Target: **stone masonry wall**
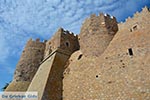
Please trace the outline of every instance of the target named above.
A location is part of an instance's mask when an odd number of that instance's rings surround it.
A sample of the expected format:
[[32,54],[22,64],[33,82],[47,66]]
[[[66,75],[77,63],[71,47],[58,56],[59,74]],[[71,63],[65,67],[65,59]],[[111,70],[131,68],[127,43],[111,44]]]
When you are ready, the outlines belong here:
[[[66,72],[64,76],[63,83],[64,84],[63,89],[64,89],[63,94],[63,100],[150,100],[150,77],[149,79],[150,73],[150,33],[150,27],[149,29],[150,23],[150,12],[149,12],[146,7],[141,13],[139,13],[137,17],[131,18],[134,19],[124,23],[123,23],[121,27],[107,48],[101,56],[97,57],[90,56],[85,58],[84,54],[80,59],[78,59],[80,54],[82,54],[78,51],[71,55],[70,59],[70,63],[66,70],[64,71]],[[139,27],[135,30],[131,32],[130,31],[130,25],[134,24],[136,22],[141,27]]]
[[[60,28],[52,38],[52,39],[46,42],[45,58],[43,60],[29,87],[27,91],[38,91],[38,99],[41,100],[62,100],[63,84],[63,73],[66,67],[67,66],[65,66],[71,54],[77,50],[79,50],[78,36],[77,36],[72,33],[61,28]],[[38,81],[40,80],[41,82]]]
[[[108,100],[150,100],[150,77],[149,79],[150,73],[150,62],[150,27],[150,13],[149,9],[145,7],[141,13],[136,13],[133,18],[128,18],[125,23],[120,23],[117,27],[117,22],[115,18],[110,16],[106,14],[101,14],[97,16],[93,14],[90,18],[87,18],[83,24],[79,37],[74,35],[68,31],[64,31],[61,27],[51,39],[45,43],[40,42],[38,38],[36,41],[29,40],[23,52],[19,62],[16,69],[13,82],[11,83],[9,87],[14,87],[15,89],[11,91],[19,91],[24,87],[23,91],[38,91],[38,96],[39,100],[101,100],[99,99]],[[46,59],[42,60],[44,56]],[[119,25],[119,31],[117,30]],[[76,52],[74,51],[79,50]]]
[[61,40],[60,44],[60,48],[64,50],[70,51],[72,53],[77,50],[79,50],[80,46],[79,45],[78,39],[78,35],[75,35],[74,33],[67,31],[63,30],[63,34],[62,32],[61,37],[60,42]]
[[94,14],[89,17],[91,18],[87,18],[83,24],[81,28],[81,31],[79,35],[79,40],[81,51],[85,54],[83,55],[89,56],[87,55],[99,56],[101,55],[109,44],[110,42],[113,38],[115,34],[118,30],[117,22],[115,18],[116,17],[112,17],[106,14],[105,15],[101,13],[100,15],[99,13],[99,16],[94,15]]
[[74,35],[74,33],[67,31],[63,30],[65,29],[60,28],[50,40],[46,42],[46,47],[45,52],[44,56],[45,54],[44,58],[45,58],[53,51],[59,48],[61,48],[61,49],[69,51],[71,53],[79,49],[79,47],[78,36],[76,35]]
[[134,18],[129,17],[126,19],[124,23],[120,23],[118,24],[119,28],[119,30],[128,30],[123,33],[125,33],[129,32],[130,33],[137,30],[146,28],[143,26],[147,26],[150,22],[146,20],[149,20],[150,13],[149,15],[150,11],[147,7],[144,7],[141,12],[136,12],[133,17]]
[[46,45],[44,54],[44,58],[46,58],[49,54],[60,46],[60,40],[61,34],[63,31],[61,28],[59,29],[58,30],[51,39],[46,42]]
[[16,67],[15,73],[14,76],[14,81],[28,81],[30,82],[34,76],[36,72],[39,67],[40,63],[43,59],[44,51],[45,47],[45,43],[39,41],[41,40],[37,39],[36,41],[33,41],[31,38],[27,43],[23,51],[20,59]]

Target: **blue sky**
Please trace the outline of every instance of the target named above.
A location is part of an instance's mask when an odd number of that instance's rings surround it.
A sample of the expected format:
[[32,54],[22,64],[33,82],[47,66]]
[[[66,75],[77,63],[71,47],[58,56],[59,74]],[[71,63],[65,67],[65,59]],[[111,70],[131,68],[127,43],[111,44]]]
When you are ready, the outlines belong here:
[[32,37],[33,39],[38,38],[42,39],[40,40],[48,39],[52,36],[59,27],[62,27],[73,32],[77,34],[80,32],[80,28],[83,21],[83,20],[91,14],[94,13],[98,14],[100,12],[108,13],[111,15],[115,16],[117,18],[118,22],[123,21],[129,16],[132,16],[137,11],[141,11],[141,9],[145,6],[146,6],[150,7],[150,1],[148,0],[0,0],[0,90],[4,85],[4,84],[12,80],[14,71],[24,46],[27,40]]

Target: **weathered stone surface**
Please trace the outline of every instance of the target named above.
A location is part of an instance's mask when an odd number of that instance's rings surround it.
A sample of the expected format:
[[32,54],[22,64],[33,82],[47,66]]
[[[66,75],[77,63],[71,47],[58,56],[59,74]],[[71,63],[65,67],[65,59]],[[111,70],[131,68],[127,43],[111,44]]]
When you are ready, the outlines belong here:
[[63,30],[65,29],[59,28],[58,30],[50,40],[46,42],[46,47],[44,56],[45,58],[53,51],[59,48],[64,50],[69,51],[72,53],[77,50],[79,50],[80,46],[79,48],[78,36],[76,34],[76,36],[72,33],[68,31]]
[[[59,29],[52,39],[53,40],[48,41],[47,43],[47,47],[50,46],[52,47],[50,48],[46,48],[46,52],[45,50],[46,54],[48,50],[49,54],[45,56],[45,57],[37,72],[32,81],[27,91],[38,91],[39,96],[38,97],[39,100],[62,100],[63,93],[62,95],[63,89],[63,73],[66,67],[67,66],[65,66],[71,54],[75,51],[79,49],[78,37],[73,34],[63,30],[64,29]],[[49,49],[53,50],[51,51],[53,52],[49,52]],[[56,47],[55,43],[58,43]],[[42,80],[40,83],[39,80]]]
[[[20,60],[17,72],[23,71],[27,68],[27,75],[23,73],[23,77],[19,76],[19,74],[15,74],[14,80],[7,89],[19,91],[23,89],[16,89],[22,87],[24,83],[25,83],[27,88],[29,84],[30,85],[27,91],[39,91],[39,100],[150,100],[150,77],[150,37],[150,13],[147,8],[143,8],[143,11],[135,14],[133,18],[127,18],[126,22],[117,24],[116,19],[107,15],[100,14],[99,16],[93,15],[89,18],[86,19],[81,29],[79,36],[75,36],[71,33],[60,28],[50,40],[46,42],[46,46],[45,50],[41,49],[44,53],[39,55],[35,57],[36,50],[32,51],[34,56],[28,55],[29,53],[23,55]],[[37,63],[33,61],[29,62],[32,57],[36,59],[42,59],[42,61],[40,67],[36,73],[35,76],[31,74],[29,69],[33,69],[35,71],[33,67],[30,68],[26,66],[21,68],[21,62],[24,64],[32,64]],[[25,81],[27,77],[33,82],[29,83],[24,82]],[[11,85],[15,83],[17,79],[19,84],[15,85]],[[34,76],[33,81],[31,76]],[[10,89],[10,87],[13,88],[15,89]],[[28,88],[22,90],[24,91]]]
[[23,51],[19,61],[16,67],[16,69],[14,74],[14,78],[12,82],[7,89],[7,91],[14,91],[12,90],[17,91],[27,90],[30,82],[31,82],[33,78],[39,67],[40,63],[43,59],[45,47],[45,43],[44,42],[40,42],[39,38],[38,40],[37,38],[34,42],[31,38],[27,43]]
[[117,22],[115,18],[116,17],[110,17],[109,15],[105,15],[101,13],[101,14],[97,15],[99,16],[94,15],[94,14],[89,17],[91,18],[87,18],[83,24],[81,28],[81,31],[79,35],[80,50],[82,51],[85,56],[100,56],[105,50],[108,46],[110,42],[111,41],[118,30]]
[[[97,57],[90,56],[88,57],[83,56],[80,60],[75,59],[79,56],[79,54],[75,52],[71,57],[70,59],[71,61],[69,65],[65,71],[69,70],[68,74],[65,74],[63,82],[64,86],[63,90],[63,100],[119,100],[149,100],[150,98],[150,77],[149,79],[150,71],[150,28],[149,30],[150,23],[149,19],[150,17],[150,13],[145,7],[144,11],[143,11],[129,21],[119,25],[119,30],[107,48],[101,56]],[[136,29],[131,32],[130,33],[130,28],[132,28],[136,24],[140,25]],[[133,54],[134,55],[130,55],[129,49],[131,49]]]
[[17,81],[27,81],[31,82],[33,77],[34,77],[35,74],[39,67],[40,63],[43,59],[44,52],[45,48],[45,43],[40,42],[38,39],[36,41],[32,41],[31,38],[27,43],[22,53],[19,63],[17,65],[14,76],[14,80]]
[[17,81],[12,81],[9,85],[5,91],[20,91],[24,92],[27,91],[28,87],[30,84],[31,83],[27,81],[23,81],[15,82]]

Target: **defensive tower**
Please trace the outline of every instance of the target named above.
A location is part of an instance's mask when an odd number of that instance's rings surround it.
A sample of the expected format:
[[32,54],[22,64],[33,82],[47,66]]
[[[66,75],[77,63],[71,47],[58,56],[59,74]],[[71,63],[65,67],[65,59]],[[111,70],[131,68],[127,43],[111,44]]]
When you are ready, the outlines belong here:
[[[45,43],[44,42],[40,42],[39,38],[38,40],[37,38],[34,42],[31,38],[27,43],[23,51],[19,61],[16,67],[15,73],[14,74],[14,78],[12,83],[16,84],[16,85],[18,84],[19,86],[20,83],[25,82],[29,84],[30,84],[30,83],[32,80],[39,67],[40,63],[41,62],[42,62],[44,54],[45,47]],[[24,88],[20,88],[20,90],[22,89],[27,90],[25,89],[29,88],[24,86]],[[9,90],[9,88],[6,89]]]
[[79,50],[80,46],[79,48],[78,37],[78,36],[73,33],[68,31],[61,28],[58,29],[58,30],[52,38],[48,41],[46,43],[45,55],[44,58],[46,58],[51,52],[57,50],[55,49],[60,49],[66,51],[70,53],[72,53],[77,50]]
[[[41,100],[62,100],[63,84],[63,73],[66,67],[65,68],[66,63],[68,60],[71,54],[75,51],[79,49],[78,36],[68,31],[66,31],[61,28],[60,28],[52,38],[51,40],[47,41],[46,45],[45,56],[45,57],[37,72],[32,81],[28,89],[28,91],[38,91],[38,99]],[[40,83],[39,81],[40,79]]]
[[[115,34],[118,30],[118,28],[116,18],[107,14],[100,13],[97,17],[95,14],[92,14],[89,19],[88,17],[83,24],[81,28],[81,31],[79,37],[79,41],[81,49],[81,51],[85,54],[83,55],[90,56],[100,56],[104,51],[109,44],[110,42],[113,38]],[[89,51],[90,49],[90,53]]]

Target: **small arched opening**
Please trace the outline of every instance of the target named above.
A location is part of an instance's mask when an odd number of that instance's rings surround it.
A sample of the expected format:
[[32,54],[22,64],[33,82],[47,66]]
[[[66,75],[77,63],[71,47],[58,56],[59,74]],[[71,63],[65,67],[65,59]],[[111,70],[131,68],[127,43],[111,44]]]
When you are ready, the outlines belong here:
[[70,44],[67,40],[65,43],[66,47],[70,47]]
[[81,53],[78,57],[78,61],[79,60],[81,59],[83,55]]

